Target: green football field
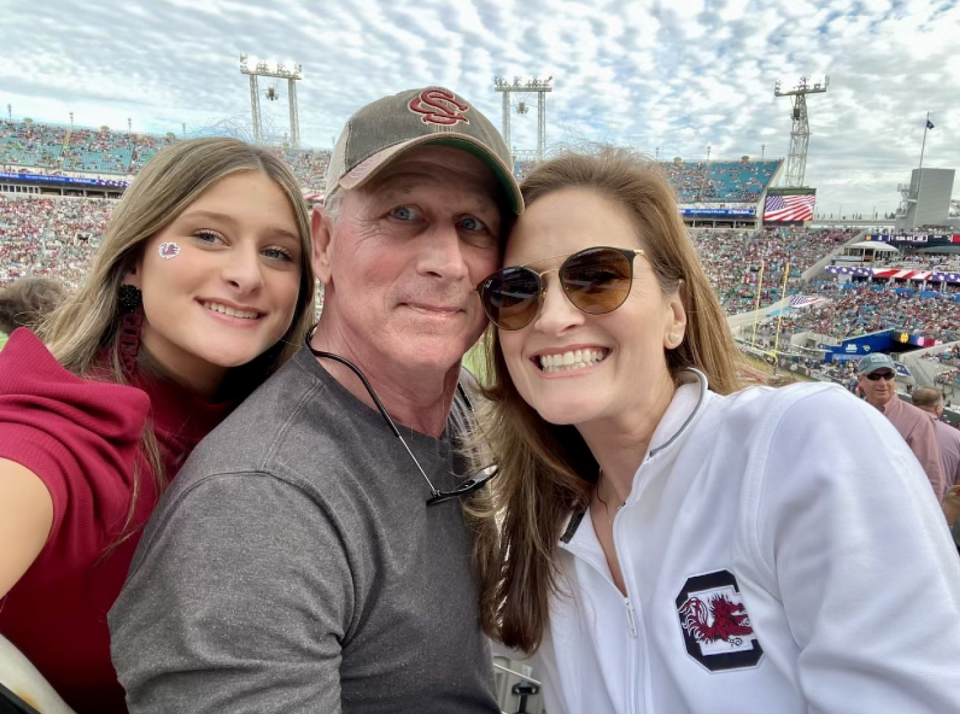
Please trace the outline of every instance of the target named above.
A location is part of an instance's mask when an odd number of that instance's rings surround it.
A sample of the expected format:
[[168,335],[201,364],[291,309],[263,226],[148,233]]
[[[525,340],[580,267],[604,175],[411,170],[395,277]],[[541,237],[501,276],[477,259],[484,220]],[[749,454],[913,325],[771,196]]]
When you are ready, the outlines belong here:
[[485,372],[480,353],[480,344],[478,343],[465,355],[461,365],[468,369],[476,378],[482,382],[485,380]]
[[0,350],[3,350],[2,349],[5,344],[7,340],[7,336],[5,334],[1,333],[0,334]]

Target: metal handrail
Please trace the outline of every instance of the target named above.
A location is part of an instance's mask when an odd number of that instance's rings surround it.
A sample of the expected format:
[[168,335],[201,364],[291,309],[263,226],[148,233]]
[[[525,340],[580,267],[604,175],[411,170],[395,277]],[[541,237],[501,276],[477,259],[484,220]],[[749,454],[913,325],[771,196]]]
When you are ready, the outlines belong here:
[[494,662],[493,667],[502,671],[516,676],[521,679],[529,682],[538,686],[542,686],[541,682],[529,676],[524,675],[519,672],[514,671],[504,666]]

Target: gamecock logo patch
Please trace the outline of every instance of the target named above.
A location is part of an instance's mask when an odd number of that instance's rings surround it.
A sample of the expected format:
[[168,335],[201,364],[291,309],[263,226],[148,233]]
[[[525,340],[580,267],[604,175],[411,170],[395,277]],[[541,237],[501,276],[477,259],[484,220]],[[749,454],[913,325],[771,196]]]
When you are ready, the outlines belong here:
[[451,92],[441,89],[429,89],[422,92],[410,102],[408,106],[411,111],[421,115],[421,120],[425,123],[430,123],[445,126],[449,126],[462,122],[466,124],[470,123],[465,114],[470,109],[469,105],[460,101]]
[[689,578],[676,599],[677,612],[688,654],[712,672],[755,667],[762,658],[763,652],[754,632],[735,577],[730,571],[723,570]]

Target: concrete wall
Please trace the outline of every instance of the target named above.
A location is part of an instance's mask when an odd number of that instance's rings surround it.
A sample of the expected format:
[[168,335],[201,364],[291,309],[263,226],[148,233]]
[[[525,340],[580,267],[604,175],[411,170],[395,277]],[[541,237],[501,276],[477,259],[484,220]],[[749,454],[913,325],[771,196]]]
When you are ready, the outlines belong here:
[[938,365],[927,362],[922,357],[933,356],[959,345],[960,341],[956,341],[907,353],[902,356],[901,360],[913,374],[918,386],[936,386],[935,378],[939,371]]
[[914,169],[911,175],[909,194],[906,217],[897,221],[896,228],[907,230],[927,225],[943,225],[948,217],[955,173],[954,169]]

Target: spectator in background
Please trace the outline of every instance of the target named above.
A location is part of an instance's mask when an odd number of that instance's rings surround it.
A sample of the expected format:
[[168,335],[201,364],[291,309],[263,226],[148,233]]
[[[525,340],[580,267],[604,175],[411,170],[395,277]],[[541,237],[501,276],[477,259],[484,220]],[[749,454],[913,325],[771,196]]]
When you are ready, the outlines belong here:
[[888,354],[875,353],[861,359],[858,371],[858,382],[867,402],[881,411],[896,428],[906,441],[924,468],[938,501],[942,501],[945,491],[943,471],[935,427],[929,415],[916,407],[899,399],[895,390],[896,364]]
[[0,332],[10,335],[17,327],[24,327],[32,330],[46,314],[50,312],[61,300],[65,292],[61,284],[52,279],[28,277],[18,280],[0,290]]
[[918,387],[913,390],[912,397],[913,405],[935,417],[935,427],[944,475],[944,486],[945,490],[949,489],[957,483],[960,472],[960,431],[941,420],[944,409],[943,393],[935,387]]

